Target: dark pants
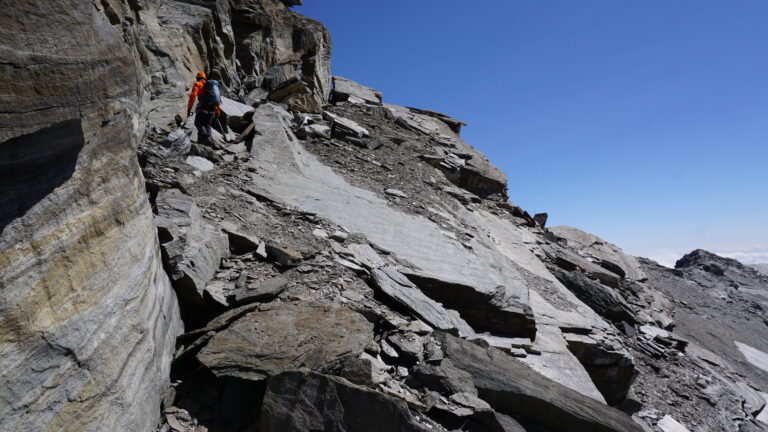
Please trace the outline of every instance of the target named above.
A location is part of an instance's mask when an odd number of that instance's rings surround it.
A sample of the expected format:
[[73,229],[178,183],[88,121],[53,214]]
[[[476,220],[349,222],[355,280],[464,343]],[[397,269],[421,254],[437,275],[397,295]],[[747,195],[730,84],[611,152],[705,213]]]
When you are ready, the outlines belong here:
[[196,112],[194,124],[197,129],[198,133],[198,143],[209,144],[211,143],[211,138],[212,128],[211,124],[214,117],[214,113],[208,111],[200,110]]

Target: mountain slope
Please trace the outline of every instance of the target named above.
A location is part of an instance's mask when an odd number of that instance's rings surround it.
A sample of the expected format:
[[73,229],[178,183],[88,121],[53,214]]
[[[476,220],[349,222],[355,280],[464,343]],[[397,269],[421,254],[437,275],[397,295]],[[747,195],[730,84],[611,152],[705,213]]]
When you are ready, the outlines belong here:
[[[545,227],[546,215],[532,216],[507,200],[506,176],[459,136],[464,123],[435,111],[386,104],[383,93],[330,73],[330,37],[321,24],[290,11],[292,0],[111,0],[88,4],[19,1],[8,16],[3,49],[13,54],[12,72],[25,86],[6,90],[12,113],[1,113],[6,173],[1,247],[3,363],[0,427],[9,429],[186,431],[397,430],[420,431],[669,431],[676,423],[691,430],[758,431],[766,384],[761,370],[765,279],[744,267],[697,250],[674,271],[623,253],[619,247],[572,227]],[[199,69],[220,75],[226,97],[213,145],[202,145],[183,117],[190,81]],[[93,32],[73,36],[48,17],[60,15]],[[60,71],[70,78],[65,85],[40,90],[34,85]],[[56,37],[72,46],[65,61],[47,51]],[[56,241],[30,243],[26,239],[49,232],[59,234]]]

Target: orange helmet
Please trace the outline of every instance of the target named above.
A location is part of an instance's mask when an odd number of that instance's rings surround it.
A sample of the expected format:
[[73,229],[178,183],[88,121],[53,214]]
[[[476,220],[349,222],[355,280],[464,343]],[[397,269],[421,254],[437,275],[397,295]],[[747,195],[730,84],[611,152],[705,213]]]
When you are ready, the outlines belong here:
[[196,76],[196,79],[204,79],[206,78],[206,74],[203,72],[198,72]]

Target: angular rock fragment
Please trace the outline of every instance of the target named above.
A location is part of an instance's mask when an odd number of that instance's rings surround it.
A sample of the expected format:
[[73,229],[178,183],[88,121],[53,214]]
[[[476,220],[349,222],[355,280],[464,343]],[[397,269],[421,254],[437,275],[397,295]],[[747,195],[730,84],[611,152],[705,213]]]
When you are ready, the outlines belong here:
[[287,267],[292,267],[300,265],[304,257],[298,252],[287,247],[283,247],[271,241],[266,243],[266,251],[268,258],[275,261],[282,266]]
[[223,230],[228,236],[230,252],[236,255],[241,255],[257,251],[260,240],[257,238],[244,232],[235,224],[225,222],[221,224]]
[[548,219],[548,214],[546,213],[538,213],[533,216],[533,218],[536,223],[539,227],[544,228]]
[[251,380],[260,380],[284,371],[303,368],[320,371],[336,366],[346,358],[359,356],[372,338],[373,327],[364,317],[348,308],[330,305],[278,303],[262,306],[260,310],[245,315],[214,336],[197,356],[198,360],[217,376],[228,376]]
[[384,193],[388,195],[397,197],[402,198],[407,198],[409,197],[405,193],[400,190],[391,188],[389,188],[384,190]]
[[557,431],[582,432],[642,432],[642,428],[624,413],[578,393],[540,375],[521,363],[492,348],[484,348],[470,342],[442,333],[445,355],[455,366],[471,375],[479,397],[489,403],[493,409],[503,414],[510,415],[527,423]]
[[613,288],[619,288],[621,280],[620,276],[602,267],[595,264],[588,260],[554,244],[550,244],[542,249],[547,256],[557,265],[567,271],[572,271],[578,268],[588,275],[600,281],[601,283]]
[[402,333],[398,332],[388,337],[387,339],[390,345],[396,348],[402,358],[403,358],[407,361],[417,362],[421,360],[424,349],[424,342],[421,337],[412,333]]
[[184,129],[178,128],[170,132],[163,142],[161,148],[164,155],[168,157],[177,157],[186,156],[189,152],[192,144],[187,131]]
[[155,217],[155,223],[158,228],[164,260],[172,282],[182,300],[193,303],[201,303],[204,288],[220,266],[221,259],[229,255],[228,239],[226,235],[209,224],[204,220],[193,198],[176,189],[160,190],[156,200],[157,213]]
[[467,124],[460,120],[455,119],[445,114],[436,111],[424,109],[420,109],[411,107],[407,107],[409,111],[418,114],[424,115],[435,118],[439,120],[448,125],[452,132],[453,132],[458,136],[460,132],[462,126],[467,126]]
[[610,406],[616,406],[626,397],[638,373],[632,357],[622,346],[611,346],[599,342],[587,335],[565,334],[565,338],[568,348],[584,367],[595,385]]
[[[296,132],[299,138],[305,139],[309,137],[331,138],[331,127],[323,124],[313,124],[304,126]],[[301,134],[298,132],[301,131]]]
[[342,378],[327,376],[310,372],[285,372],[269,379],[260,421],[260,431],[265,432],[348,431],[378,431],[425,432],[433,429],[434,425],[429,422],[429,427],[416,421],[407,404],[401,399],[385,395],[365,387],[353,384]]
[[276,276],[260,283],[243,286],[234,286],[227,284],[230,288],[223,292],[217,297],[225,299],[222,304],[226,306],[236,306],[263,300],[268,300],[274,298],[286,289],[289,280],[283,276]]
[[373,388],[378,384],[384,383],[389,376],[385,371],[386,367],[383,363],[367,354],[363,353],[360,358],[355,358],[347,360],[341,368],[340,375],[355,384],[362,385]]
[[369,131],[351,120],[342,117],[327,111],[323,111],[323,118],[324,118],[332,123],[332,137],[342,138],[348,136],[360,138],[366,137],[370,135]]
[[478,331],[488,331],[517,336],[533,338],[537,332],[533,320],[533,314],[529,306],[520,304],[519,300],[512,296],[504,286],[500,286],[492,293],[479,292],[471,287],[460,284],[446,282],[438,279],[426,277],[416,274],[408,274],[409,279],[413,280],[418,288],[429,297],[441,303],[447,307],[458,311],[461,318]]
[[188,156],[185,160],[186,163],[191,166],[200,171],[204,172],[209,171],[215,168],[214,163],[202,157],[198,156]]

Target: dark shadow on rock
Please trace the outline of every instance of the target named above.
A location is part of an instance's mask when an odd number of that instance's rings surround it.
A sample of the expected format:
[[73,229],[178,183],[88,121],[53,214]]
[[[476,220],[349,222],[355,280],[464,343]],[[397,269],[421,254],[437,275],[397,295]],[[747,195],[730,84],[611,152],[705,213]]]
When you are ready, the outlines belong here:
[[0,235],[4,231],[5,227],[15,219],[23,215],[35,205],[68,180],[75,172],[78,156],[84,145],[84,137],[80,118],[60,122],[35,132],[15,137],[0,144]]
[[211,432],[231,432],[252,431],[258,424],[266,386],[265,381],[252,381],[231,377],[217,377],[205,368],[200,368],[194,375],[185,379],[176,389],[176,396],[174,405],[187,411]]

